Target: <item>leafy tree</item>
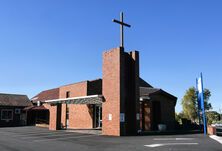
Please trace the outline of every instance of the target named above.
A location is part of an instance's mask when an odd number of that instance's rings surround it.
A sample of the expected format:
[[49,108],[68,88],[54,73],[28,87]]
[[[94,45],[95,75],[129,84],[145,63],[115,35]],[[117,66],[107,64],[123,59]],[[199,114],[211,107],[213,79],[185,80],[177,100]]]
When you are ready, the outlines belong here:
[[218,119],[222,121],[222,108],[219,109],[220,119]]
[[184,117],[184,113],[182,112],[178,113],[175,113],[175,120],[180,124],[182,124],[182,120]]
[[[188,89],[185,94],[182,100],[182,105],[183,109],[184,117],[191,120],[192,122],[196,122],[198,119],[198,105],[196,89],[193,87],[192,87]],[[209,102],[209,101],[211,94],[210,90],[206,89],[204,89],[204,100],[205,110],[207,111],[211,109],[212,109],[212,107],[210,103]]]
[[209,111],[207,112],[206,113],[207,121],[209,125],[220,120],[220,114],[215,111]]

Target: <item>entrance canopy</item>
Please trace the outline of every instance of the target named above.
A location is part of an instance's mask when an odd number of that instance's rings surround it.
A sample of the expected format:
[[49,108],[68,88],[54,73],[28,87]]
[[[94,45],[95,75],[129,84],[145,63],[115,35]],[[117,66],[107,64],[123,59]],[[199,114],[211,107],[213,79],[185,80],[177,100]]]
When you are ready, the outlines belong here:
[[58,99],[50,100],[46,100],[45,103],[54,104],[62,103],[71,104],[102,104],[104,99],[103,100],[103,95],[91,95],[87,96],[75,97],[70,98]]

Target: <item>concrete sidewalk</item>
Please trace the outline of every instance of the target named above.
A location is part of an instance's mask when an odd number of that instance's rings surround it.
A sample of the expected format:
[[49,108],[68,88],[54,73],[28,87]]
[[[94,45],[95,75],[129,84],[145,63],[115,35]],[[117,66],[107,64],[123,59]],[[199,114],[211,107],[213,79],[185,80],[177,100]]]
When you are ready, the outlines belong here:
[[214,135],[210,135],[209,137],[213,139],[222,144],[222,137],[221,137]]

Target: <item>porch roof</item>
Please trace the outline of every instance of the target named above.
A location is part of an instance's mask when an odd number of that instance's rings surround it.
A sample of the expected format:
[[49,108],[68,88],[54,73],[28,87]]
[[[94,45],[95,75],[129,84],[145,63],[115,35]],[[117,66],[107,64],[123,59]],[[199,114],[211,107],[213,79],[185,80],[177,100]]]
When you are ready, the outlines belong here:
[[102,104],[104,99],[103,100],[103,95],[91,95],[87,96],[76,97],[68,98],[58,99],[50,100],[46,100],[45,103],[54,104],[60,103],[73,104]]

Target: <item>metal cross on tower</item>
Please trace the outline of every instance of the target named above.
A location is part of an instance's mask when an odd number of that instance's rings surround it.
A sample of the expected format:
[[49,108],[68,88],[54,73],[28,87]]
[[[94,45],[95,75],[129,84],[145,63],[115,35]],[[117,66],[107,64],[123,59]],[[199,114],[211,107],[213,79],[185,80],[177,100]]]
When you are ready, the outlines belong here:
[[123,29],[124,26],[129,27],[130,27],[132,26],[123,22],[123,12],[121,12],[120,15],[120,21],[119,21],[115,19],[113,19],[113,22],[120,24],[120,47],[122,47],[123,49],[124,45],[124,27]]

